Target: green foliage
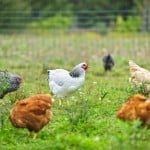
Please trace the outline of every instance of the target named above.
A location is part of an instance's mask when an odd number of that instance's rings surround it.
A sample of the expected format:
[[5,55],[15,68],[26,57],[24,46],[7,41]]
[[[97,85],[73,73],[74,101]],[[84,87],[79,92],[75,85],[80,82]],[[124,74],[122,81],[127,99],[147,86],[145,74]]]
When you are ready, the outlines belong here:
[[[149,35],[145,36],[138,34],[127,37],[122,34],[112,38],[108,36],[102,37],[94,33],[79,33],[60,34],[57,32],[53,34],[43,35],[44,34],[35,35],[30,33],[18,34],[0,35],[0,39],[1,43],[0,47],[7,50],[7,55],[4,53],[0,53],[0,67],[6,69],[23,77],[23,82],[20,89],[18,91],[10,93],[0,101],[0,149],[9,150],[43,150],[47,149],[58,150],[118,150],[122,149],[127,150],[145,150],[149,149],[150,145],[149,141],[150,133],[149,129],[144,128],[140,126],[141,123],[138,119],[133,122],[124,122],[116,118],[116,112],[121,105],[132,95],[136,92],[131,87],[128,80],[129,74],[128,59],[135,58],[137,62],[141,62],[149,66],[149,49],[146,49],[150,39]],[[53,114],[52,119],[49,124],[40,131],[36,140],[29,137],[27,129],[19,129],[12,126],[8,118],[13,104],[17,101],[33,94],[42,93],[50,93],[47,80],[47,69],[63,68],[69,70],[76,64],[83,61],[88,62],[89,68],[86,73],[86,78],[83,86],[69,97],[63,99],[62,107],[59,106],[57,97],[52,107]],[[103,73],[103,69],[100,63],[100,59],[103,53],[103,47],[107,48],[113,54],[115,61],[115,66],[111,72]],[[67,99],[70,103],[70,106],[66,104]],[[19,49],[25,46],[24,50]],[[136,41],[135,46],[133,41]]]
[[6,91],[9,86],[9,80],[7,72],[3,71],[5,72],[0,72],[0,94],[1,96],[4,92],[5,91]]
[[57,30],[62,29],[66,29],[70,28],[72,24],[72,19],[71,21],[70,17],[59,15],[55,15],[57,16],[46,18],[48,19],[41,19],[43,20],[33,22],[29,24],[27,28],[36,29],[51,29],[55,30],[53,29],[59,29]]
[[134,94],[139,93],[143,95],[148,96],[149,94],[150,93],[146,90],[147,86],[146,88],[146,83],[144,82],[142,82],[138,84],[134,82],[132,82],[132,85],[130,91],[131,89],[130,93],[131,92]]
[[0,11],[0,29],[5,29],[9,30],[7,29],[12,28],[18,29],[19,28],[23,28],[28,21],[28,18],[31,14],[31,7],[29,6],[27,1],[19,0],[15,0],[15,2],[10,0],[1,0]]
[[115,29],[117,32],[135,32],[140,31],[141,23],[141,18],[137,16],[134,17],[130,16],[125,20],[124,20],[122,16],[118,16],[117,19]]
[[[114,4],[113,1],[111,0],[106,0],[108,1],[103,0],[97,1],[99,0],[92,0],[94,1],[89,0],[83,1],[79,1],[77,2],[72,0],[72,2],[74,5],[74,7],[73,8],[77,10],[88,10],[86,9],[91,10],[114,10],[127,9],[131,9],[133,6],[133,0],[126,0],[126,2],[122,1],[124,0],[116,1]],[[111,4],[113,3],[113,5]]]
[[[77,1],[71,0],[45,0],[44,3],[39,0],[34,1],[34,0],[25,1],[21,0],[13,0],[15,1],[7,0],[1,0],[0,11],[0,29],[3,29],[3,31],[8,31],[8,29],[14,29],[12,30],[25,28],[27,23],[33,21],[33,23],[31,23],[31,27],[36,28],[52,28],[65,29],[71,26],[72,21],[68,20],[65,16],[63,20],[61,16],[58,15],[60,14],[68,14],[68,12],[74,14],[73,17],[75,16],[78,20],[79,26],[82,27],[92,27],[99,26],[102,34],[105,34],[107,29],[108,25],[111,26],[111,22],[115,21],[114,20],[113,17],[114,13],[116,17],[116,12],[120,14],[127,10],[131,11],[133,9],[138,11],[142,9],[143,11],[144,6],[142,5],[142,1],[136,0],[127,0],[124,2],[123,0],[117,1],[112,5],[112,0],[106,0],[108,1],[103,0],[99,1],[95,0],[91,1],[89,0],[83,1],[75,0]],[[43,19],[46,17],[51,17],[55,17],[53,18]],[[38,23],[34,20],[38,20],[41,19]],[[57,15],[56,17],[53,16]]]

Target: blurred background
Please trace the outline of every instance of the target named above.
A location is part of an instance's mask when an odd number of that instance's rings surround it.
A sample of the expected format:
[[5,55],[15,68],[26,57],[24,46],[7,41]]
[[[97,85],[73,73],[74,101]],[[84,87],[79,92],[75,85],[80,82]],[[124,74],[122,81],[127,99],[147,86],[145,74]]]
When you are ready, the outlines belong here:
[[4,32],[17,31],[25,29],[34,30],[56,30],[77,31],[81,30],[98,32],[101,34],[106,34],[113,31],[118,32],[150,32],[150,9],[149,11],[150,4],[149,0],[116,0],[118,1],[110,0],[92,0],[94,1],[86,0],[81,1],[79,0],[43,0],[45,1],[37,0],[26,0],[28,1],[20,0],[1,0],[0,11],[0,29],[1,33]]
[[38,29],[47,30],[60,30],[73,31],[78,30],[93,31],[98,32],[102,34],[106,34],[113,31],[120,32],[144,32],[142,31],[149,32],[150,30],[150,9],[149,11],[150,4],[149,0],[115,0],[117,1],[111,0],[101,0],[103,1],[93,0],[94,1],[86,0],[82,1],[78,0],[45,0],[43,1],[39,0],[33,1],[35,0],[26,0],[28,1],[20,0],[1,0],[0,11],[0,31],[2,32],[17,31],[25,29],[32,30],[40,30]]
[[[115,56],[122,56],[133,59],[133,58],[138,57],[142,59],[148,57],[150,44],[150,0],[91,0],[43,0],[45,1],[37,0],[0,0],[0,57],[14,56],[18,55],[27,61],[30,56],[34,59],[41,57],[45,59],[41,61],[53,61],[63,63],[63,60],[76,61],[86,60],[94,62],[99,61],[98,58],[108,51]],[[54,57],[49,60],[48,56],[53,56],[57,56],[57,58]],[[75,52],[73,56],[69,55]],[[23,54],[20,56],[20,52]]]

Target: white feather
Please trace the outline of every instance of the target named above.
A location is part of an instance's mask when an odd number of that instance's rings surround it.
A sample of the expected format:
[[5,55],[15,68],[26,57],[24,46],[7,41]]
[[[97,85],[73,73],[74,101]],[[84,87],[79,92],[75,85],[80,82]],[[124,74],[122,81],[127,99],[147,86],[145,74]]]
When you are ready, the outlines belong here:
[[48,75],[49,86],[52,93],[55,95],[60,98],[66,96],[70,93],[80,88],[83,83],[84,83],[85,77],[85,71],[83,68],[84,72],[83,70],[81,74],[79,77],[74,77],[70,76],[69,71],[62,69],[57,69],[53,70],[48,70],[49,74]]

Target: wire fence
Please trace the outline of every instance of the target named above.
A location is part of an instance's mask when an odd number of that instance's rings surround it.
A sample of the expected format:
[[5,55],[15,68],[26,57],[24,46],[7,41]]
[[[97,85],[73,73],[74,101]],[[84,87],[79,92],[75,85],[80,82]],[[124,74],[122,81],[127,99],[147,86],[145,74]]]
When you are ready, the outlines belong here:
[[25,11],[0,11],[0,33],[5,32],[13,32],[25,30],[42,31],[42,30],[53,31],[78,31],[82,30],[87,31],[92,31],[99,32],[103,34],[108,33],[113,31],[118,32],[139,32],[144,31],[149,32],[150,30],[150,9],[146,9],[141,12],[141,13],[136,11],[126,10],[107,10],[105,11],[91,10],[73,11],[75,12],[67,11],[31,11],[33,12]]
[[[1,12],[0,17],[0,57],[6,57],[19,55],[20,56],[27,56],[23,59],[27,59],[30,57],[37,59],[41,59],[43,55],[43,62],[50,58],[47,56],[59,56],[66,59],[71,61],[84,58],[88,58],[92,61],[98,60],[98,56],[102,55],[102,53],[106,50],[116,55],[127,57],[130,55],[132,58],[139,57],[144,58],[149,57],[150,51],[150,9],[146,9],[141,13],[134,11],[123,10],[107,11],[77,11],[73,12],[65,11],[59,11],[59,13],[55,11],[47,11],[43,12],[35,11],[30,13],[25,11],[5,11]],[[75,55],[70,57],[71,53]]]

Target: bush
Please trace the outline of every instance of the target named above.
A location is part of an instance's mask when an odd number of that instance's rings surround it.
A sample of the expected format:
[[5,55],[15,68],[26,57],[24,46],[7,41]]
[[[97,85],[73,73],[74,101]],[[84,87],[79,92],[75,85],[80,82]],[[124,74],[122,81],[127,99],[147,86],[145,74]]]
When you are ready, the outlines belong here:
[[122,16],[118,16],[117,19],[116,23],[115,30],[119,32],[135,32],[140,31],[141,22],[141,18],[138,16],[130,16],[126,19],[128,20],[124,20]]
[[28,26],[29,30],[30,28],[35,29],[67,29],[71,27],[72,21],[70,18],[71,17],[68,17],[60,15],[55,15],[57,16],[47,18],[45,19],[39,20],[41,21],[35,21],[29,24]]

